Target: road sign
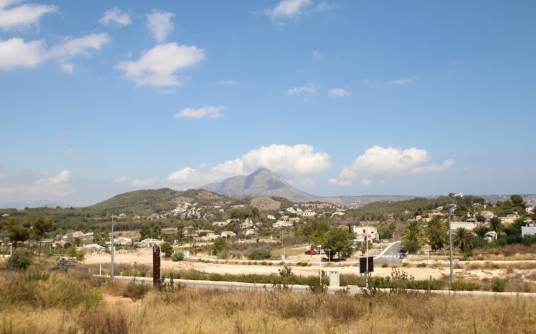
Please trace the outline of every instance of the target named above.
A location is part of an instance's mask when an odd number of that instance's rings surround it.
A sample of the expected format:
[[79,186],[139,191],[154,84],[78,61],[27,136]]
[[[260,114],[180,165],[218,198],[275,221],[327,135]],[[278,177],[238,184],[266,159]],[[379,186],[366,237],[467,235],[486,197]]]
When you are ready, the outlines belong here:
[[[367,273],[367,268],[368,270],[368,274],[374,271],[374,264],[373,257],[361,257],[359,262],[360,270],[360,274],[364,274]],[[367,258],[368,260],[368,269],[367,267]]]

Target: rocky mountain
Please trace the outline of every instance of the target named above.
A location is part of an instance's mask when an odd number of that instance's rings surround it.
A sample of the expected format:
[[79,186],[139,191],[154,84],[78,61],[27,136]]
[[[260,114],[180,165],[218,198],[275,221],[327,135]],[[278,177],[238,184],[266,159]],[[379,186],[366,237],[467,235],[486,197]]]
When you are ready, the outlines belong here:
[[292,186],[282,178],[265,168],[261,168],[249,175],[245,176],[237,176],[229,178],[217,183],[209,184],[201,188],[209,191],[232,197],[269,196],[278,197],[282,197],[295,202],[301,202],[319,200],[320,198],[304,192],[297,189]]

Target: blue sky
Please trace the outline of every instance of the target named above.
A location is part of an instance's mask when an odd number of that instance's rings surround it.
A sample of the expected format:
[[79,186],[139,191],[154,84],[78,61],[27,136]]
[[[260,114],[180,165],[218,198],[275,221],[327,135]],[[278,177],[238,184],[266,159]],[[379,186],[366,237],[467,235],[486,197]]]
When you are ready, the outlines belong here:
[[535,193],[536,184],[536,102],[536,41],[536,3],[532,1],[386,1],[332,0],[194,1],[189,2],[151,1],[0,1],[0,203],[47,201],[78,205],[91,203],[123,191],[167,186],[182,190],[267,166],[307,192],[322,195],[398,194],[428,195],[452,192],[479,193]]

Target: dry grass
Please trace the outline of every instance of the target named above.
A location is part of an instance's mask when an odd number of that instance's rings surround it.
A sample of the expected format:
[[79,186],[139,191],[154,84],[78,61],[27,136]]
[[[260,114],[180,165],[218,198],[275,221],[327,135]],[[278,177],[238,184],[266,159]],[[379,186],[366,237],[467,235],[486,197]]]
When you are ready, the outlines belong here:
[[[508,298],[477,298],[398,294],[354,297],[343,295],[303,294],[284,292],[230,292],[179,288],[165,291],[151,291],[139,302],[116,298],[105,298],[97,304],[80,302],[68,308],[50,303],[38,306],[14,303],[0,305],[0,333],[208,333],[386,333],[536,333],[536,300]],[[98,289],[107,294],[122,295],[126,287],[125,283],[104,284]],[[56,277],[41,283],[49,288],[65,278]],[[95,286],[99,284],[89,284],[80,277],[75,277],[82,286]],[[12,277],[5,277],[0,283],[5,289],[7,283]],[[73,299],[68,295],[64,295],[67,301]]]

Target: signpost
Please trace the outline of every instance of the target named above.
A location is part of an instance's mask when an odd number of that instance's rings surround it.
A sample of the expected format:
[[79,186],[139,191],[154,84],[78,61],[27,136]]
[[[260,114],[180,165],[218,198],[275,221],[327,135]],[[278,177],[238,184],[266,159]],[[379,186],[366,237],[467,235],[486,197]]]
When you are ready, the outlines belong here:
[[360,264],[360,274],[367,274],[367,275],[372,272],[374,272],[374,264],[373,257],[362,257],[361,256],[359,266]]
[[363,231],[365,246],[365,257],[361,257],[360,260],[360,274],[365,274],[366,282],[366,289],[368,289],[369,284],[369,272],[373,272],[374,268],[373,261],[373,257],[369,257],[368,254],[368,228],[364,228]]

